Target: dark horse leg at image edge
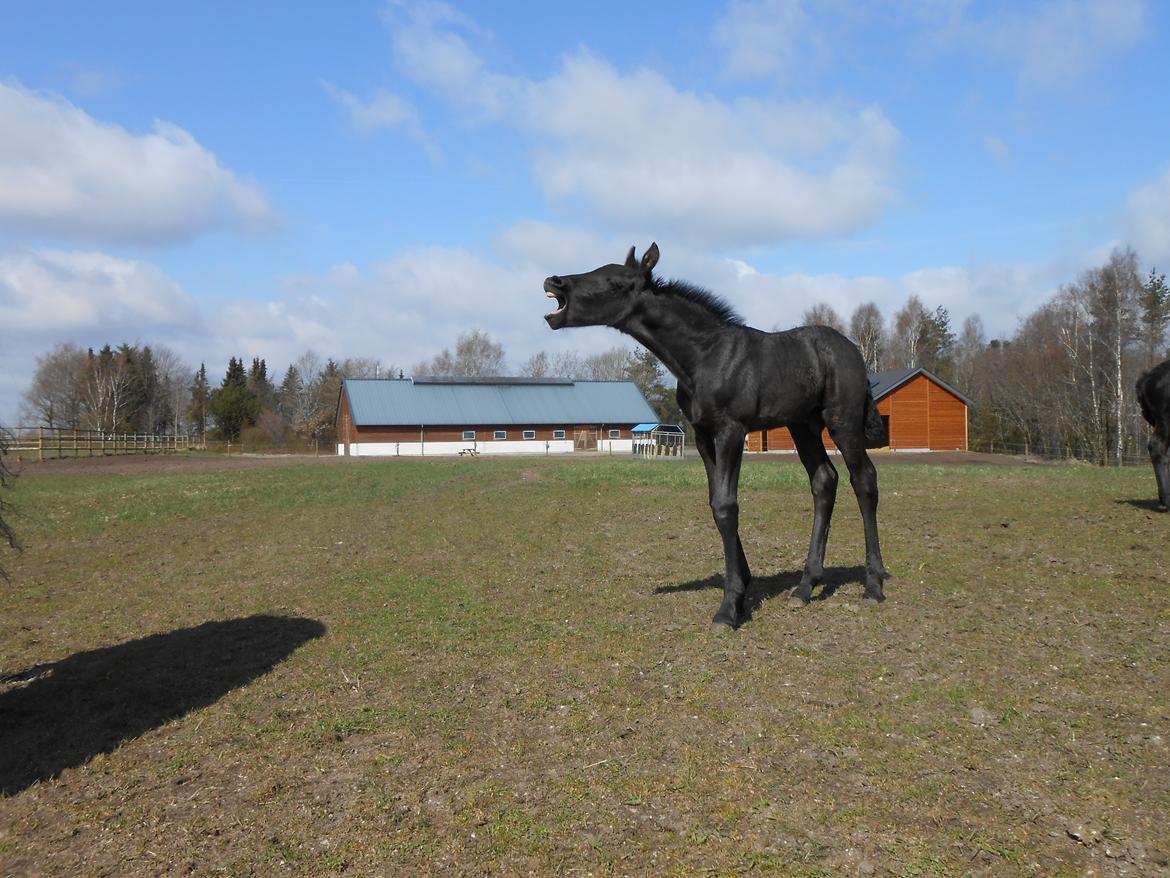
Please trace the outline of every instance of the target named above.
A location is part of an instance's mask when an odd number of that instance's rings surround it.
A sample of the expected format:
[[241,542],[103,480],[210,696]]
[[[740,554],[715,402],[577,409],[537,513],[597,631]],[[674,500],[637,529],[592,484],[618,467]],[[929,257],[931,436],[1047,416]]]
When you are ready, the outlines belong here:
[[866,545],[865,599],[884,601],[883,582],[888,576],[881,557],[877,521],[878,494],[876,472],[865,449],[888,445],[888,433],[875,406],[862,356],[854,344],[831,327],[809,326],[781,332],[765,332],[746,326],[728,305],[707,291],[682,281],[663,281],[652,275],[660,253],[653,243],[639,263],[632,247],[624,263],[606,265],[585,274],[547,277],[543,289],[559,306],[545,318],[551,327],[607,325],[628,334],[657,356],[678,380],[677,401],[695,430],[696,443],[706,470],[712,514],[723,544],[725,563],[724,598],[713,622],[735,628],[745,619],[745,594],[752,577],[739,535],[738,483],[747,432],[787,425],[809,477],[814,503],[813,531],[803,573],[790,601],[803,606],[824,575],[824,557],[839,478],[820,437],[826,427],[847,466],[863,519]]
[[1155,473],[1160,506],[1164,509],[1170,508],[1170,359],[1154,367],[1139,378],[1136,385],[1136,392],[1143,416],[1153,429],[1148,448]]

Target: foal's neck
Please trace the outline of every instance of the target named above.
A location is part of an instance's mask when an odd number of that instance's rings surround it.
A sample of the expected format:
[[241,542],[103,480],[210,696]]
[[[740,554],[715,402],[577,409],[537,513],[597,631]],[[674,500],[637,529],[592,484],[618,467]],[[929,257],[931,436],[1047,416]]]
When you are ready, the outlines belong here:
[[742,327],[742,322],[730,307],[705,291],[684,284],[666,283],[644,298],[641,306],[617,328],[634,338],[654,354],[675,376],[684,387],[693,388],[693,378],[703,356],[729,328]]

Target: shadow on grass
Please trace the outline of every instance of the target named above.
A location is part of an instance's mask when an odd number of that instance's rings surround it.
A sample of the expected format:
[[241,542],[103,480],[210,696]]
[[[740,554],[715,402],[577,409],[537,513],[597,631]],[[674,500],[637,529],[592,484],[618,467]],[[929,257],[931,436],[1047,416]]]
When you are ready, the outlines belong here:
[[[794,589],[800,582],[802,570],[781,572],[773,576],[758,576],[753,578],[746,595],[745,605],[747,622],[764,602]],[[813,592],[811,602],[829,599],[842,585],[854,582],[864,584],[866,573],[864,566],[825,569],[823,581]],[[654,595],[713,589],[722,591],[724,578],[720,575],[714,575],[705,579],[675,585],[661,586],[654,589]]]
[[325,625],[313,619],[259,615],[223,621],[215,621],[77,654],[0,678],[0,721],[0,793],[11,795],[116,748],[122,743],[196,709],[210,705],[229,692],[272,670],[301,645],[326,633]]
[[1135,499],[1119,499],[1114,502],[1119,505],[1129,505],[1142,510],[1157,512],[1166,512],[1167,508],[1161,505],[1157,499]]

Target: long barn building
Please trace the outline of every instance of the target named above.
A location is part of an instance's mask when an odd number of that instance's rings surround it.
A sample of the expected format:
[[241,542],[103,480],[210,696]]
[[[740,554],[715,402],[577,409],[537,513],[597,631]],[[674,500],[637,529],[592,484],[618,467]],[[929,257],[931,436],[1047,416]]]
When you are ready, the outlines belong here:
[[[870,385],[879,412],[889,429],[891,450],[899,451],[968,450],[968,413],[971,401],[925,368],[891,370],[870,376]],[[747,450],[751,452],[796,450],[787,427],[764,431],[756,431],[748,435]],[[836,449],[827,430],[822,433],[826,448]]]
[[632,449],[632,427],[657,418],[636,384],[629,381],[576,381],[556,379],[419,377],[412,379],[345,379],[340,390],[337,415],[339,455],[388,456],[420,456],[466,454],[561,454],[583,449],[629,454]]

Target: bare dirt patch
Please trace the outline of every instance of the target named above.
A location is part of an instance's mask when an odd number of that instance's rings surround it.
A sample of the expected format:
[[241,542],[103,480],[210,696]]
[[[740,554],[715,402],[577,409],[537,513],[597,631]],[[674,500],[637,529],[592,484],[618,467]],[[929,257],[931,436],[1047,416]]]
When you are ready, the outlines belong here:
[[257,454],[211,455],[118,455],[51,459],[43,461],[14,461],[12,466],[18,473],[75,474],[81,475],[98,474],[124,475],[135,474],[217,472],[244,469],[333,464],[348,460],[337,456]]

